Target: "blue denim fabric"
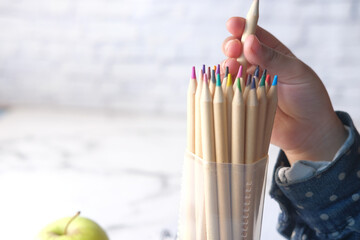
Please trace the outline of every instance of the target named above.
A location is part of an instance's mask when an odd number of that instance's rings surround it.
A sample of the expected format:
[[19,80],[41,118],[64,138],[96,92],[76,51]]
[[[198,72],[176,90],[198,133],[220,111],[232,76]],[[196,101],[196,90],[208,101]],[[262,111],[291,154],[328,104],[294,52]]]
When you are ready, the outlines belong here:
[[279,204],[282,211],[279,216],[278,221],[278,231],[288,239],[295,240],[316,240],[335,239],[360,240],[360,136],[355,128],[349,114],[342,112],[336,112],[341,121],[353,131],[355,138],[353,142],[346,151],[331,162],[328,166],[309,178],[289,183],[282,183],[278,178],[278,171],[280,167],[290,166],[285,153],[281,150],[274,170],[273,181],[270,194]]

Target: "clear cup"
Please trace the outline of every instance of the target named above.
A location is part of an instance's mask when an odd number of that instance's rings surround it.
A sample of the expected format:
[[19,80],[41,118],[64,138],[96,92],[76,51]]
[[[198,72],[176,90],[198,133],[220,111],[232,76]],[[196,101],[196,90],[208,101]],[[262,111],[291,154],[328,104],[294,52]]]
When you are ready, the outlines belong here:
[[178,240],[260,240],[263,208],[267,169],[268,155],[252,164],[245,164],[219,163],[207,162],[191,153],[186,152],[185,157],[183,175]]

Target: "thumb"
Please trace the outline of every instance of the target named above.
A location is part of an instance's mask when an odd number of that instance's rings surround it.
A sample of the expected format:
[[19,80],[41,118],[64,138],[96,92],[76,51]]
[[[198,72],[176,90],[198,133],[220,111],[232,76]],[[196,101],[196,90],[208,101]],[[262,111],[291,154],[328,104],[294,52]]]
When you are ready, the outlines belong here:
[[261,43],[255,35],[249,35],[244,44],[244,54],[246,58],[251,64],[255,65],[259,65],[261,68],[266,69],[272,74],[282,76],[286,76],[287,79],[295,79],[302,74],[305,66],[300,60],[292,56],[288,56],[281,53]]

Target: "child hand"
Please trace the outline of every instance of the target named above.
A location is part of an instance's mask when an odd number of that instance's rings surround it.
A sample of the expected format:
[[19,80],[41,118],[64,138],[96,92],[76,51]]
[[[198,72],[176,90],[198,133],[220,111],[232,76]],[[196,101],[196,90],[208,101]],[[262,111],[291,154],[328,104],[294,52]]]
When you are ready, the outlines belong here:
[[222,64],[223,69],[228,66],[232,75],[236,74],[239,65],[236,60],[244,51],[245,56],[249,63],[254,66],[248,68],[248,73],[252,73],[257,64],[263,69],[267,69],[269,74],[273,75],[278,75],[278,104],[271,141],[275,145],[279,146],[286,154],[291,164],[299,160],[326,161],[331,161],[337,151],[347,138],[347,133],[343,125],[334,111],[327,92],[322,82],[313,70],[293,55],[290,50],[272,35],[262,28],[257,27],[256,34],[248,36],[243,46],[240,41],[245,25],[245,18],[235,17],[229,19],[226,25],[228,30],[233,35],[225,39],[222,46],[223,51],[228,58]]

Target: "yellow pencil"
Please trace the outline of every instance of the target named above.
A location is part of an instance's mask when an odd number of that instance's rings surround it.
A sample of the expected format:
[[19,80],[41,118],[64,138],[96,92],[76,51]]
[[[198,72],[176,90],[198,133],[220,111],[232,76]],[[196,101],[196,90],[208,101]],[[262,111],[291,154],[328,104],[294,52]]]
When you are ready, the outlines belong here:
[[232,131],[231,127],[232,127],[231,123],[232,119],[232,102],[233,96],[232,77],[230,73],[229,72],[227,79],[227,84],[225,92],[226,104],[227,125],[228,137],[228,144],[229,142],[228,150],[228,154],[229,162],[231,162],[231,137]]

